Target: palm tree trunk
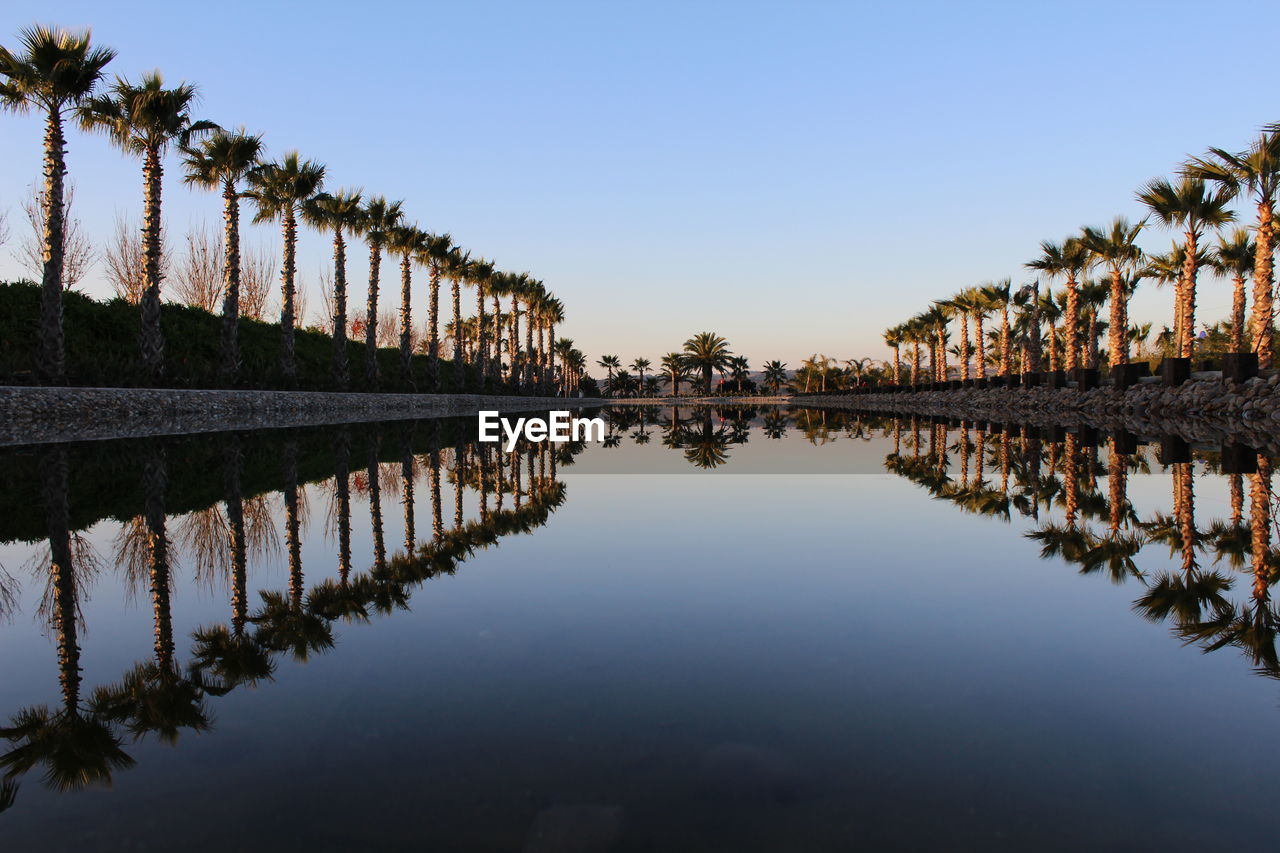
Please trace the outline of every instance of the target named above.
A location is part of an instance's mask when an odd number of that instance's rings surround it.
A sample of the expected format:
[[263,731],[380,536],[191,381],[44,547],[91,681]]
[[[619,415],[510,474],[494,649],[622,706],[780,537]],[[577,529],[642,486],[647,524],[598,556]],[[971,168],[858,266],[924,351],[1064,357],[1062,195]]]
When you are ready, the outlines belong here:
[[1079,292],[1075,274],[1070,274],[1067,278],[1066,284],[1065,325],[1065,369],[1069,372],[1079,367],[1078,355],[1079,351]]
[[345,265],[345,244],[340,227],[333,232],[334,259],[333,330],[332,338],[333,348],[331,374],[332,382],[337,390],[346,390],[348,386],[347,333],[347,287]]
[[63,324],[64,204],[65,146],[61,110],[55,106],[50,108],[46,123],[44,146],[44,192],[46,205],[43,211],[42,260],[42,278],[38,351],[35,368],[41,384],[60,384],[65,382],[65,350]]
[[912,342],[913,349],[912,354],[912,384],[918,384],[921,370],[921,359],[920,344],[918,340]]
[[77,590],[75,570],[73,563],[69,511],[69,464],[65,447],[56,446],[45,454],[41,468],[44,506],[50,551],[50,580],[53,591],[53,627],[56,633],[60,680],[66,709],[72,712],[78,705],[81,676],[78,663],[80,655],[77,634]]
[[526,307],[525,338],[525,345],[526,357],[523,374],[523,384],[527,390],[533,383],[534,356],[533,337],[534,316],[532,312],[532,304]]
[[240,369],[238,333],[240,274],[239,220],[239,200],[234,181],[229,179],[224,182],[223,194],[224,204],[224,263],[223,276],[224,290],[221,350],[222,374],[224,382],[234,385]]
[[381,494],[379,478],[379,452],[380,442],[376,432],[369,444],[367,471],[372,535],[373,539],[375,568],[382,570],[386,564],[386,552],[383,521],[381,509]]
[[403,387],[410,390],[416,390],[411,371],[411,338],[412,322],[411,305],[412,259],[407,251],[401,261],[400,339],[399,344],[401,382]]
[[1011,343],[1008,308],[1006,303],[1002,308],[1001,341],[1001,376],[1006,377],[1010,376],[1011,366]]
[[340,583],[344,586],[348,584],[351,567],[350,491],[349,484],[350,446],[349,434],[346,429],[340,429],[335,437],[333,452],[335,459],[334,492],[337,509],[338,553],[338,573]]
[[1091,369],[1097,369],[1099,365],[1100,355],[1100,342],[1101,332],[1100,325],[1098,321],[1098,310],[1095,308],[1090,311],[1089,320],[1089,340],[1088,367]]
[[483,391],[488,373],[488,343],[489,331],[487,326],[486,294],[483,286],[477,281],[476,288],[476,308],[477,338],[475,355],[476,359],[476,381],[478,385],[478,390]]
[[489,376],[495,385],[502,381],[502,364],[503,318],[500,298],[495,293],[492,297],[492,333],[491,338],[493,349],[491,356]]
[[377,390],[379,378],[379,370],[377,358],[377,340],[378,302],[380,278],[381,244],[377,241],[370,241],[369,280],[366,310],[365,344],[366,350],[365,377],[368,391]]
[[974,318],[976,330],[975,340],[976,346],[976,374],[978,379],[985,379],[986,375],[985,358],[986,360],[986,346],[984,338],[984,321],[981,313],[975,313]]
[[1244,332],[1246,304],[1245,278],[1241,275],[1236,275],[1234,279],[1232,311],[1232,333],[1231,340],[1232,352],[1240,353],[1244,351]]
[[414,554],[416,541],[414,493],[413,459],[409,433],[407,429],[401,435],[400,449],[401,453],[402,504],[403,512],[404,540],[405,554],[411,558]]
[[1195,338],[1195,321],[1197,274],[1197,235],[1194,230],[1188,230],[1186,235],[1185,254],[1182,271],[1183,291],[1180,301],[1183,324],[1183,338],[1179,356],[1183,358],[1192,358]]
[[170,569],[167,550],[168,544],[165,522],[165,494],[167,487],[167,474],[163,450],[153,443],[148,452],[143,465],[144,517],[147,532],[149,573],[154,619],[154,651],[158,666],[167,673],[173,669],[174,646],[170,601]]
[[1259,368],[1268,368],[1272,366],[1274,340],[1273,324],[1273,224],[1274,214],[1272,198],[1265,196],[1258,205],[1258,224],[1256,230],[1256,252],[1255,256],[1252,328],[1254,350],[1258,353]]
[[297,445],[295,441],[287,441],[282,449],[284,478],[283,494],[286,513],[286,550],[288,559],[290,600],[292,609],[298,611],[302,608],[303,580],[301,557],[298,482]]
[[440,272],[439,266],[433,263],[429,269],[428,330],[429,347],[427,368],[428,376],[428,391],[439,391],[439,350],[440,346],[438,318],[439,314],[438,308],[439,294]]
[[432,514],[433,534],[434,540],[438,542],[444,534],[441,489],[441,454],[437,443],[433,442],[430,454],[430,483]]
[[289,389],[296,383],[296,366],[294,342],[295,308],[295,284],[297,227],[295,210],[291,206],[286,211],[282,220],[283,242],[283,255],[281,275],[282,287],[282,301],[280,330],[281,336],[281,368],[283,383]]
[[1259,600],[1265,600],[1269,588],[1271,561],[1271,544],[1272,465],[1270,457],[1260,452],[1257,456],[1257,471],[1251,475],[1250,495],[1251,562],[1255,575],[1254,595]]
[[1110,313],[1108,334],[1109,346],[1109,366],[1113,370],[1128,362],[1127,324],[1127,297],[1124,291],[1124,284],[1121,272],[1117,270],[1111,273],[1110,288]]
[[961,311],[961,340],[960,344],[961,376],[963,380],[970,380],[970,359],[969,316],[967,312]]
[[459,277],[451,277],[452,293],[453,331],[453,360],[454,390],[459,391],[463,389],[464,383],[464,368],[462,358],[461,288]]
[[163,168],[158,148],[152,147],[145,152],[143,169],[144,183],[143,258],[144,263],[145,285],[140,302],[141,314],[140,348],[143,371],[148,382],[153,384],[161,380],[164,366],[164,342],[160,324],[161,200]]
[[225,499],[232,569],[231,595],[232,615],[232,631],[235,636],[242,636],[247,620],[247,580],[246,539],[241,482],[242,456],[239,440],[233,436],[226,441],[223,452],[225,487]]

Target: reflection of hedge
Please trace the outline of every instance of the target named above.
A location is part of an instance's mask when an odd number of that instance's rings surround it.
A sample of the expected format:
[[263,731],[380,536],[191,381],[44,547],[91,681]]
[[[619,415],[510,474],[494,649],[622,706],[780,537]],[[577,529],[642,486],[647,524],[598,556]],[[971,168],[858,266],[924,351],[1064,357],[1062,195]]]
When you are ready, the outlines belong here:
[[[202,509],[224,499],[224,460],[225,436],[204,434],[152,439],[126,439],[69,445],[71,529],[83,529],[103,519],[127,520],[142,512],[141,459],[149,441],[160,442],[165,450],[168,481],[166,512],[176,514]],[[315,482],[334,476],[333,440],[338,426],[247,433],[241,436],[242,466],[241,486],[244,497],[282,489],[281,447],[286,439],[297,441],[299,483]],[[41,463],[48,448],[29,446],[0,452],[0,463],[11,487],[0,492],[0,542],[40,540],[48,534],[41,497]],[[465,419],[351,425],[345,428],[350,437],[352,471],[366,465],[370,441],[380,436],[379,459],[385,462],[401,459],[402,437],[408,435],[411,451],[416,454],[468,440],[474,435],[475,420]]]
[[[117,298],[103,304],[71,290],[63,296],[68,385],[128,388],[139,385],[139,307]],[[160,387],[189,388],[225,388],[218,375],[222,317],[197,308],[165,303],[161,320],[165,343],[165,375]],[[0,283],[0,384],[32,385],[39,310],[39,286],[29,283]],[[241,379],[237,387],[261,389],[283,388],[279,371],[280,325],[241,318],[239,335],[242,364]],[[333,346],[331,336],[314,330],[295,330],[298,390],[334,390],[329,378]],[[350,390],[408,391],[399,382],[399,352],[393,347],[377,351],[382,381],[378,389],[369,388],[364,379],[365,350],[362,342],[348,341]],[[441,392],[455,390],[452,361],[440,361]],[[414,354],[412,368],[421,390],[425,390],[427,356]]]

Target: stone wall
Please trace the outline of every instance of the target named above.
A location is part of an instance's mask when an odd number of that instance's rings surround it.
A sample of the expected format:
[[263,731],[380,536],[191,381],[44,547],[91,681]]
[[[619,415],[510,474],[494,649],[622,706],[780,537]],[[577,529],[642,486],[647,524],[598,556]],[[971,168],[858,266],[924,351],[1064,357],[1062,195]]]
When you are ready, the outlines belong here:
[[264,428],[363,421],[471,415],[485,408],[507,412],[575,408],[605,403],[591,399],[450,394],[387,394],[219,390],[46,388],[0,386],[0,445]]
[[1142,436],[1177,435],[1200,446],[1236,442],[1273,453],[1280,452],[1280,373],[1272,373],[1235,386],[1217,377],[1193,379],[1178,387],[1167,387],[1157,382],[1145,382],[1121,392],[1108,386],[1086,391],[1040,387],[971,389],[849,396],[805,397],[794,402],[800,406],[830,407],[892,413],[933,415],[987,421],[1073,427],[1083,425],[1107,430],[1124,429]]

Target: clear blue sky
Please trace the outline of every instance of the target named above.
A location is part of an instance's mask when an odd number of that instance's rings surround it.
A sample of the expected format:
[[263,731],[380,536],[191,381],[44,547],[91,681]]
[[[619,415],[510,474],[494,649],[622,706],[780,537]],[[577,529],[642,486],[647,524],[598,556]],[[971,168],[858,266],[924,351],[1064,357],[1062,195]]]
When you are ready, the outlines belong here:
[[[1124,212],[1137,217],[1134,189],[1209,145],[1242,148],[1260,125],[1280,118],[1275,99],[1275,3],[1119,3],[515,2],[159,4],[10,0],[0,10],[0,40],[37,21],[93,29],[95,39],[120,51],[110,70],[131,77],[151,68],[201,85],[203,118],[264,133],[273,154],[294,148],[328,165],[330,187],[354,186],[404,199],[413,219],[509,269],[530,270],[565,300],[569,321],[563,329],[595,360],[603,351],[655,359],[701,329],[717,330],[754,363],[778,357],[793,365],[815,350],[838,358],[883,353],[880,330],[963,286],[1006,275],[1019,280],[1038,243]],[[104,241],[117,213],[140,213],[141,169],[99,139],[72,132],[68,157],[80,215],[94,239]],[[33,118],[0,117],[0,200],[15,233],[23,229],[16,201],[39,175],[41,125]],[[184,188],[171,161],[165,209],[174,246],[191,223],[219,222],[219,198]],[[313,290],[329,248],[326,237],[304,234],[300,270]],[[1168,322],[1169,292],[1155,291],[1137,300],[1135,319]],[[1210,280],[1200,301],[1205,319],[1219,319],[1229,307],[1226,289]],[[350,265],[355,305],[363,300],[364,253],[355,251]],[[16,277],[15,236],[0,252],[0,278]],[[250,228],[246,242],[277,245],[274,229]],[[1146,245],[1165,250],[1168,233],[1153,232]],[[105,294],[106,285],[95,271],[85,289]]]

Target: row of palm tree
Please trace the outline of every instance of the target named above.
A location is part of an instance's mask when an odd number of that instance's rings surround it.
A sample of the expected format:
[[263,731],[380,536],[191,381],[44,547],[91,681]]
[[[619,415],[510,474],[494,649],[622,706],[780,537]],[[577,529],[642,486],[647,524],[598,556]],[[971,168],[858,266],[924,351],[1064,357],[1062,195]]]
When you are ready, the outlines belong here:
[[[188,663],[180,663],[171,617],[172,544],[165,504],[168,465],[162,443],[151,439],[141,450],[142,514],[121,530],[119,562],[147,577],[154,621],[154,647],[148,658],[129,669],[117,683],[96,688],[86,699],[81,688],[81,602],[91,562],[70,522],[69,452],[61,446],[48,451],[42,465],[41,498],[46,510],[51,594],[48,613],[56,639],[62,707],[33,706],[18,711],[0,733],[13,746],[1,755],[0,812],[14,804],[21,776],[41,766],[46,785],[62,792],[110,782],[114,773],[134,766],[125,744],[152,736],[174,745],[183,732],[207,731],[213,726],[207,700],[272,680],[280,654],[302,661],[335,645],[333,622],[367,621],[372,614],[407,609],[411,591],[429,578],[455,572],[459,564],[503,537],[537,529],[566,498],[556,471],[584,446],[524,443],[509,453],[487,444],[463,444],[446,451],[433,425],[427,453],[414,453],[408,429],[400,431],[399,464],[380,463],[377,438],[370,442],[367,467],[361,472],[372,518],[373,563],[366,571],[354,572],[351,551],[351,441],[346,427],[332,433],[333,477],[323,485],[331,491],[337,539],[337,577],[307,587],[300,547],[305,498],[299,483],[298,441],[287,438],[281,447],[283,519],[289,577],[286,591],[262,590],[260,607],[251,609],[247,593],[249,542],[271,540],[276,525],[267,512],[268,536],[246,532],[246,496],[241,485],[244,454],[240,438],[230,435],[222,441],[224,501],[194,515],[218,514],[220,571],[229,583],[229,621],[195,630]],[[389,556],[383,539],[380,482],[395,471],[406,518],[404,549]],[[430,485],[432,536],[420,542],[415,533],[414,485],[425,470]],[[445,525],[441,479],[454,481],[454,524]],[[466,491],[478,492],[480,517],[467,521],[462,506]]]
[[[1176,636],[1209,650],[1232,646],[1240,648],[1262,675],[1280,679],[1280,660],[1275,647],[1280,616],[1270,594],[1278,552],[1272,540],[1273,466],[1270,456],[1245,447],[1197,458],[1180,438],[1166,437],[1159,454],[1171,477],[1172,512],[1156,512],[1142,518],[1128,498],[1128,479],[1132,472],[1151,473],[1151,460],[1134,438],[1120,431],[1105,438],[1107,457],[1102,458],[1096,432],[1055,430],[1045,437],[1044,430],[913,417],[893,419],[882,423],[895,442],[885,468],[909,479],[966,512],[1008,521],[1015,512],[1035,522],[1025,536],[1041,544],[1042,557],[1062,559],[1084,574],[1102,573],[1116,583],[1135,581],[1142,587],[1133,609],[1154,621],[1172,620]],[[1196,518],[1195,488],[1197,469],[1228,477],[1230,517],[1205,523]],[[1164,571],[1139,568],[1137,554],[1150,546],[1166,546],[1176,568]],[[1248,601],[1233,604],[1225,595],[1234,587],[1236,570],[1248,573]],[[1229,572],[1205,565],[1206,555]]]
[[[672,396],[681,396],[681,387],[687,385],[700,394],[712,393],[713,374],[720,374],[722,391],[739,394],[755,390],[756,384],[751,378],[751,369],[747,358],[733,353],[727,340],[714,332],[701,332],[686,340],[681,350],[669,352],[660,357],[657,374],[645,375],[653,366],[648,358],[639,357],[626,366],[617,355],[607,354],[600,357],[596,364],[606,372],[605,389],[610,397],[656,397],[661,389],[660,379],[668,384]],[[764,363],[761,375],[762,384],[775,394],[788,384],[789,376],[785,364],[777,359]]]
[[[1060,291],[1041,294],[1039,280],[1015,290],[1009,278],[967,288],[884,332],[884,341],[893,353],[893,382],[908,383],[901,348],[910,347],[910,383],[945,381],[951,377],[948,354],[958,357],[958,379],[983,379],[990,364],[1004,378],[1015,371],[1038,373],[1042,368],[1044,331],[1048,332],[1048,370],[1097,369],[1102,335],[1107,335],[1107,366],[1113,371],[1128,362],[1135,331],[1128,318],[1128,301],[1143,278],[1175,286],[1175,301],[1170,352],[1175,358],[1192,359],[1197,338],[1196,295],[1199,271],[1206,268],[1233,281],[1233,301],[1229,328],[1232,353],[1255,353],[1259,367],[1272,367],[1274,356],[1274,264],[1277,193],[1280,189],[1280,125],[1265,129],[1248,149],[1236,152],[1215,148],[1180,165],[1178,177],[1153,179],[1138,190],[1137,199],[1148,213],[1139,223],[1118,216],[1106,227],[1088,226],[1060,241],[1042,241],[1038,255],[1025,266],[1064,285]],[[1140,233],[1152,223],[1181,233],[1167,254],[1147,254],[1136,244]],[[1230,206],[1240,200],[1257,205],[1252,226],[1222,231],[1241,215]],[[1252,309],[1246,323],[1246,279],[1253,277]],[[984,335],[983,321],[998,315],[999,330]],[[922,369],[922,349],[929,353],[929,371]],[[958,324],[959,346],[947,347]],[[1105,322],[1100,318],[1103,306],[1110,308]],[[1216,234],[1214,245],[1206,245],[1207,238]]]
[[[36,373],[44,384],[66,381],[63,314],[65,127],[69,119],[88,131],[104,132],[122,151],[141,158],[144,178],[143,252],[145,285],[140,297],[140,358],[146,380],[155,385],[164,379],[164,339],[160,323],[163,268],[162,191],[166,155],[175,149],[182,154],[186,183],[221,193],[223,204],[223,287],[220,371],[227,384],[235,384],[241,368],[238,342],[240,278],[240,201],[245,198],[254,204],[254,222],[278,222],[282,233],[280,344],[280,380],[286,388],[295,384],[296,258],[299,222],[333,237],[332,384],[341,390],[348,386],[346,249],[348,240],[362,236],[369,250],[368,299],[363,316],[366,386],[378,386],[377,327],[382,253],[400,257],[399,342],[401,387],[417,387],[411,372],[413,313],[411,287],[414,268],[426,268],[429,279],[426,344],[428,390],[439,388],[438,362],[443,358],[439,312],[440,281],[448,278],[452,289],[452,358],[456,387],[463,385],[469,365],[471,385],[547,392],[557,381],[556,327],[564,321],[564,304],[528,272],[505,272],[455,245],[449,235],[426,232],[408,219],[401,202],[346,187],[326,191],[326,166],[292,151],[267,161],[262,136],[193,117],[198,91],[191,83],[168,86],[159,72],[146,73],[136,83],[120,77],[99,93],[113,50],[91,44],[90,34],[37,25],[20,31],[17,51],[0,47],[0,102],[12,110],[45,115],[43,264]],[[461,287],[475,288],[476,314],[471,325],[462,322]]]

